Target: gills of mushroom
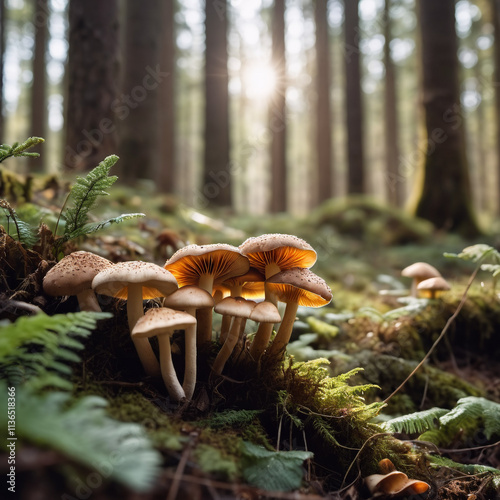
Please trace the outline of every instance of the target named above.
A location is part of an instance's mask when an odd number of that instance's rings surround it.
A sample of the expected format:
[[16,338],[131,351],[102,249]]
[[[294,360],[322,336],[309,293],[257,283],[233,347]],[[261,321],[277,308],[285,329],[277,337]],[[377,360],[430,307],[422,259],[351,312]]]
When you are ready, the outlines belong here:
[[132,337],[143,338],[149,338],[153,336],[157,336],[159,345],[161,374],[166,388],[172,400],[178,402],[186,397],[185,391],[180,383],[174,368],[172,360],[170,338],[173,334],[175,330],[183,330],[196,325],[196,319],[188,313],[167,308],[157,308],[148,310],[143,317],[139,319],[132,332]]
[[289,341],[292,331],[298,306],[319,307],[323,306],[329,303],[333,297],[330,289],[324,280],[308,269],[298,268],[292,268],[274,275],[265,282],[281,302],[286,302],[286,306],[284,315],[277,333],[268,351],[269,356],[276,356],[283,353]]
[[[111,268],[103,270],[95,276],[92,285],[93,289],[99,293],[122,299],[127,300],[127,314],[130,333],[140,318],[144,316],[143,300],[166,296],[177,290],[178,286],[174,276],[162,267],[152,263],[135,261],[117,263]],[[137,338],[131,337],[145,372],[152,377],[160,376],[160,366],[148,338]]]

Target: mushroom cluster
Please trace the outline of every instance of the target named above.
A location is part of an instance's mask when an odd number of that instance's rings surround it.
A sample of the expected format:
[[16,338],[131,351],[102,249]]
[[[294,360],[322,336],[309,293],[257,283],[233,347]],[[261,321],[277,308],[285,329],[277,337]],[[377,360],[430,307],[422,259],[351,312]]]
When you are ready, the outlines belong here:
[[436,268],[429,264],[424,262],[417,262],[401,270],[402,276],[412,278],[411,292],[411,296],[416,297],[426,297],[434,299],[441,293],[451,289],[447,281],[442,277],[440,272]]
[[[220,348],[212,365],[214,375],[221,375],[231,357],[243,355],[247,362],[257,365],[264,354],[278,360],[282,358],[291,335],[298,306],[318,307],[328,304],[333,297],[326,282],[309,269],[316,261],[316,252],[306,241],[291,235],[268,234],[247,239],[240,247],[225,244],[189,245],[179,250],[161,267],[156,264],[136,261],[113,264],[108,261],[95,259],[87,252],[76,252],[65,257],[47,273],[44,282],[44,290],[50,294],[85,296],[80,305],[82,311],[89,303],[94,311],[99,307],[94,293],[107,295],[127,301],[127,316],[131,337],[145,371],[149,376],[162,377],[171,399],[177,401],[192,399],[197,379],[197,355],[203,345],[213,341],[214,336],[212,318],[213,310],[223,316],[218,338]],[[171,339],[175,331],[185,331],[185,363],[183,384],[179,382],[172,360]],[[247,319],[259,323],[252,342],[247,342],[244,333]],[[160,298],[162,306],[144,310],[144,299]],[[150,342],[150,337],[158,337],[159,361]],[[77,280],[77,270],[83,270],[85,293]],[[279,301],[287,304],[282,318],[277,308]],[[274,325],[281,323],[275,337],[271,342]]]

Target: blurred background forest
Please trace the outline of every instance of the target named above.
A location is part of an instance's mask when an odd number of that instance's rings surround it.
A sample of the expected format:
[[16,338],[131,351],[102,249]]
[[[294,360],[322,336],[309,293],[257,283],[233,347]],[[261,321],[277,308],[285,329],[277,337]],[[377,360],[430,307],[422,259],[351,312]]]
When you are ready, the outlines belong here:
[[1,0],[1,100],[0,141],[9,144],[31,135],[45,137],[41,159],[26,162],[26,172],[86,172],[108,155],[116,152],[120,157],[118,172],[122,181],[135,186],[146,183],[197,208],[229,207],[237,213],[262,214],[280,211],[302,216],[330,198],[365,193],[384,203],[409,208],[441,229],[477,235],[477,220],[490,224],[500,209],[500,49],[498,0],[206,0],[163,1],[159,0]]

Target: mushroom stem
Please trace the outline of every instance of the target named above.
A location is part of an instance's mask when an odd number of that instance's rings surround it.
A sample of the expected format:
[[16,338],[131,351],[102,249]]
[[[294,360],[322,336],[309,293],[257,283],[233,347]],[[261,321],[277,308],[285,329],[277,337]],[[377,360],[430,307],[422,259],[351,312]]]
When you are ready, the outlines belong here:
[[269,343],[272,334],[273,328],[273,323],[260,323],[251,345],[249,353],[252,359],[257,362],[265,351]]
[[232,316],[228,315],[223,315],[222,318],[221,325],[220,336],[219,340],[222,345],[226,340],[229,333],[230,328],[232,319]]
[[[147,338],[137,338],[131,337],[143,367],[146,373],[151,376],[156,377],[160,376],[160,366],[149,341]],[[141,318],[144,314],[143,306],[142,285],[130,283],[128,286],[127,308],[128,322],[130,331],[131,333],[139,318]]]
[[212,369],[216,374],[220,375],[236,344],[238,340],[241,323],[243,318],[239,317],[234,317],[230,331],[228,336],[225,342],[219,352],[214,362]]
[[97,300],[97,297],[92,289],[87,289],[77,294],[77,298],[79,306],[81,311],[86,311],[101,312],[101,308]]
[[288,302],[286,306],[285,312],[281,323],[277,333],[271,345],[268,350],[268,355],[276,355],[284,351],[290,339],[298,307],[298,302]]
[[[193,325],[186,328],[185,333],[185,369],[182,387],[185,393],[185,397],[189,400],[191,400],[194,393],[196,383],[197,369],[196,331],[196,325]],[[196,310],[193,308],[186,308],[187,313],[194,317],[196,316]]]
[[[199,346],[212,340],[212,308],[205,308],[197,311],[197,342]],[[202,274],[199,279],[198,286],[203,289],[212,294],[214,278],[213,274]]]
[[160,354],[160,358],[161,374],[168,392],[172,400],[177,402],[186,397],[185,393],[177,377],[173,364],[171,354],[170,337],[167,333],[162,335],[158,335],[158,339]]

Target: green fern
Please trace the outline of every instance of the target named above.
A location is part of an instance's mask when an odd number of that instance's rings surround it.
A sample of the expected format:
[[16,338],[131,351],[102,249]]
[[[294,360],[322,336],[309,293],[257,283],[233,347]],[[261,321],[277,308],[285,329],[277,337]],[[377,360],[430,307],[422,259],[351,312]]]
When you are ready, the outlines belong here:
[[63,241],[67,241],[96,231],[113,223],[117,223],[128,219],[145,216],[143,214],[131,214],[123,215],[95,224],[88,223],[89,213],[95,206],[97,201],[100,196],[108,196],[106,190],[116,182],[118,176],[110,176],[109,171],[119,159],[115,154],[107,157],[84,177],[78,177],[70,192],[67,202],[73,206],[63,211],[61,215],[65,222]]
[[487,259],[490,263],[495,264],[500,264],[500,253],[494,248],[486,244],[477,244],[465,248],[463,251],[458,254],[450,253],[444,253],[445,257],[457,258],[462,260],[476,262],[476,263]]
[[0,213],[0,225],[2,225],[8,234],[11,236],[15,235],[18,241],[29,247],[34,246],[38,240],[37,230],[29,224],[19,219],[15,211],[6,200],[0,199],[0,208],[2,209]]
[[27,152],[26,151],[31,148],[39,144],[44,142],[44,139],[39,137],[31,137],[27,139],[27,140],[20,144],[15,142],[12,146],[5,144],[0,145],[0,163],[10,157],[39,157],[39,153]]
[[[112,478],[140,492],[149,488],[158,474],[161,461],[161,455],[154,450],[140,425],[117,422],[106,415],[107,402],[103,399],[95,396],[87,396],[72,404],[70,393],[52,392],[40,395],[25,387],[16,389],[15,399],[16,403],[16,438],[29,443],[59,451],[75,462],[97,471],[103,478]],[[0,389],[0,398],[2,402],[2,408],[7,408],[7,387],[4,383]],[[7,411],[0,412],[0,428],[7,428]]]
[[106,313],[82,312],[61,315],[49,316],[42,313],[29,317],[20,317],[16,322],[0,328],[0,378],[5,378],[11,383],[19,384],[23,383],[34,389],[39,389],[50,386],[69,390],[73,387],[67,377],[72,373],[68,363],[78,362],[81,358],[74,352],[83,348],[81,340],[89,336],[99,319],[109,318],[112,314]]
[[201,422],[214,429],[219,429],[241,427],[251,424],[264,410],[249,410],[246,409],[242,410],[228,410],[215,413],[208,419]]
[[419,434],[434,428],[437,426],[439,418],[448,413],[449,410],[438,408],[432,408],[430,409],[401,416],[387,421],[380,425],[387,431],[394,433]]

